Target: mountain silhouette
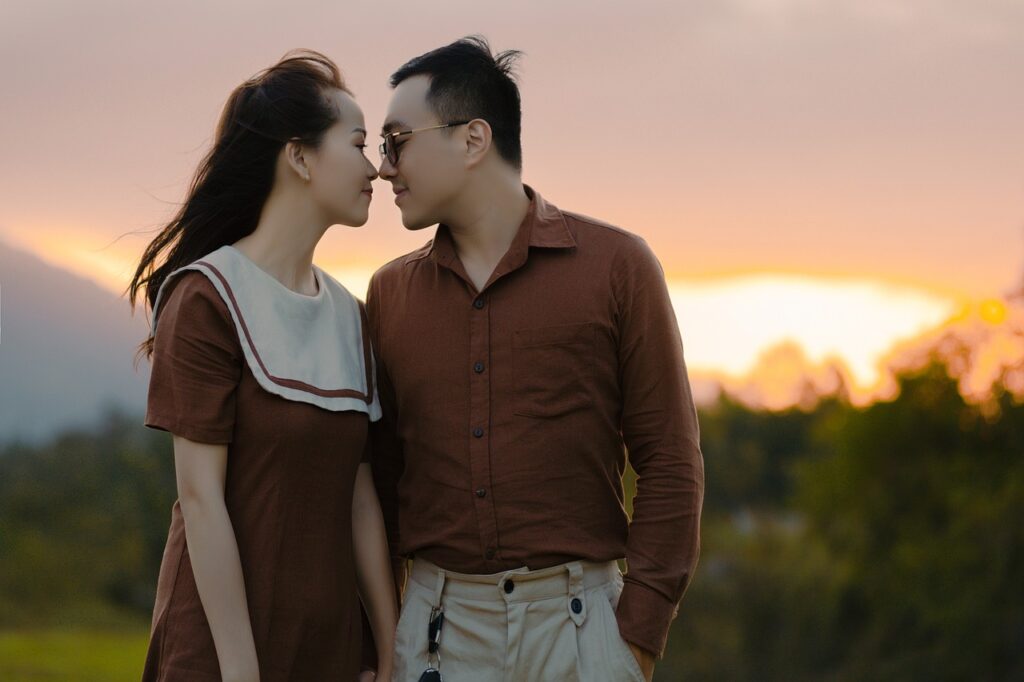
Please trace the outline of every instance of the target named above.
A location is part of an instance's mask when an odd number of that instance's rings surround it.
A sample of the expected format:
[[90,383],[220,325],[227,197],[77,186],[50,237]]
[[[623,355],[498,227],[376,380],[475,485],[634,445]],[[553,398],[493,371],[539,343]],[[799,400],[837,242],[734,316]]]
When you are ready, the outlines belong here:
[[139,362],[138,372],[133,367],[134,350],[149,331],[144,314],[131,315],[127,302],[92,282],[46,263],[34,255],[0,242],[0,444],[18,440],[37,443],[63,428],[89,425],[111,408],[143,415],[150,367],[146,361]]

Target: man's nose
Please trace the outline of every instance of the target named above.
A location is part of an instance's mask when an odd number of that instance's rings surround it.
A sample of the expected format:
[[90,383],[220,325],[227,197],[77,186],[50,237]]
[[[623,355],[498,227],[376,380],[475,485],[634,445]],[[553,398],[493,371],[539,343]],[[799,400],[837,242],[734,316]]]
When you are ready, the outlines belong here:
[[393,164],[385,157],[382,158],[378,171],[380,178],[385,179],[389,179],[393,177],[397,174],[397,170]]

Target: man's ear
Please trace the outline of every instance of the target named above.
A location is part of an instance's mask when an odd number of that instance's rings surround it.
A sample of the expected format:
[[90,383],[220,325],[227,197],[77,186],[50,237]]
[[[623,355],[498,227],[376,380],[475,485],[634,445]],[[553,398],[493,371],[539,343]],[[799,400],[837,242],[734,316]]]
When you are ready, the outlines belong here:
[[297,140],[291,140],[286,143],[284,150],[285,157],[289,165],[299,178],[306,181],[310,180],[310,173],[309,168],[306,162],[304,146]]
[[466,163],[468,169],[482,162],[491,146],[492,140],[492,131],[490,126],[485,120],[477,118],[470,121],[466,127],[467,131],[465,136],[466,152]]

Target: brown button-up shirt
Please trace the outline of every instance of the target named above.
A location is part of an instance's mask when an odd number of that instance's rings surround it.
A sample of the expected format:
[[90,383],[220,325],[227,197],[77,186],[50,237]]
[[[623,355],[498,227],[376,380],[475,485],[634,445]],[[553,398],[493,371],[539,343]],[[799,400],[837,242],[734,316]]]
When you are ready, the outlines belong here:
[[[621,229],[556,208],[527,186],[531,206],[511,245],[482,290],[477,291],[459,259],[448,227],[440,225],[431,243],[380,268],[370,280],[367,305],[385,419],[372,426],[375,477],[397,571],[404,571],[404,557],[417,555],[455,572],[489,573],[526,566],[534,570],[577,559],[604,561],[626,557],[627,575],[617,614],[621,637],[660,657],[676,609],[697,563],[704,480],[697,419],[685,367],[680,335],[661,267],[644,240]],[[622,479],[627,453],[638,478],[632,522],[625,512]]]

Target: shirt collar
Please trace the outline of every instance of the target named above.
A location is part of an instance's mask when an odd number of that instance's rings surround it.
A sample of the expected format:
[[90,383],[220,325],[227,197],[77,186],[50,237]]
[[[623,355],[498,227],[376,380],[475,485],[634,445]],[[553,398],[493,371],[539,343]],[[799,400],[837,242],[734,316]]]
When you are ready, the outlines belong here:
[[[529,208],[508,250],[495,270],[495,278],[519,268],[526,262],[530,247],[547,248],[571,248],[576,246],[576,241],[562,212],[554,205],[544,200],[542,196],[529,186],[524,184],[524,190],[530,199]],[[445,224],[439,224],[429,249],[426,254],[440,265],[451,267],[458,261],[454,242],[449,229]]]

